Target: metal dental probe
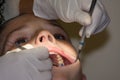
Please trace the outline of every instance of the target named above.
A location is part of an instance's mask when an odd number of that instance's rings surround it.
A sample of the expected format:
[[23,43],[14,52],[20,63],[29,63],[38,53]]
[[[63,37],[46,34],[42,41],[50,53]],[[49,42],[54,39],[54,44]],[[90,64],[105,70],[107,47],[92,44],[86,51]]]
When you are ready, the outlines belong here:
[[[77,58],[75,62],[76,62],[78,58],[80,61],[80,54],[82,49],[85,44],[86,31],[86,26],[83,26],[83,30],[81,39],[79,43],[78,49],[78,53]],[[92,0],[91,6],[89,12],[88,12],[91,17],[94,10],[97,0]]]

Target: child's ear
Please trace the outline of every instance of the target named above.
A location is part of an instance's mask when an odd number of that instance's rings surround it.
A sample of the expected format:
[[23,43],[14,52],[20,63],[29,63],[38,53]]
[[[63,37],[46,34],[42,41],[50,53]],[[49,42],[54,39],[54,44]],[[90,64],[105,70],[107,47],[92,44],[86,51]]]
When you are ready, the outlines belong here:
[[20,0],[19,9],[20,14],[24,14],[28,13],[28,14],[32,13],[33,15],[32,7],[33,9],[33,0]]

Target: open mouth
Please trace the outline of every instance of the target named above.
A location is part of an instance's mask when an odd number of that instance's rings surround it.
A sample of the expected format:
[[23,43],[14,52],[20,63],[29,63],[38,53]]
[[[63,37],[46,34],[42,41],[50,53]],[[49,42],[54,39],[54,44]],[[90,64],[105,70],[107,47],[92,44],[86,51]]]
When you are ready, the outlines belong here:
[[48,48],[50,55],[50,57],[53,63],[53,66],[60,67],[66,66],[71,64],[75,62],[75,58],[71,57],[70,56],[69,54],[65,54],[64,52],[56,48]]
[[[62,56],[58,54],[54,54],[54,52],[51,52],[50,55],[50,57],[53,63],[53,66],[60,67],[72,64],[68,59],[63,56]],[[52,53],[52,54],[51,55],[51,53]]]

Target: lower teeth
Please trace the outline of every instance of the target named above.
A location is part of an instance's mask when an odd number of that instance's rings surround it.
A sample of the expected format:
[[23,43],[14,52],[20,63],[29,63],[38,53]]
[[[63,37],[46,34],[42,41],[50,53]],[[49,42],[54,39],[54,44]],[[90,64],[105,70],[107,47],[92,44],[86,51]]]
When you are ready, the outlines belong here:
[[64,66],[64,64],[59,64],[59,68],[60,67]]
[[60,67],[64,66],[64,62],[61,56],[59,55],[57,55],[58,65]]
[[65,65],[63,60],[61,56],[57,54],[50,54],[50,57],[53,63],[53,66],[60,67],[64,66]]

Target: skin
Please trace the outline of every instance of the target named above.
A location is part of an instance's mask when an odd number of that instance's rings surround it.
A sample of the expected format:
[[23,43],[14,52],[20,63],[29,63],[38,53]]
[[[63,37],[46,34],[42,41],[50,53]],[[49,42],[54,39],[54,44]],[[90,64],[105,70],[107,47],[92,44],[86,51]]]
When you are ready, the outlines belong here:
[[[61,50],[69,56],[71,56],[75,58],[76,60],[77,53],[73,46],[72,45],[70,41],[70,40],[67,35],[62,28],[59,27],[61,26],[52,25],[55,23],[51,23],[51,22],[34,16],[33,13],[32,9],[33,3],[34,0],[19,0],[20,2],[19,6],[18,4],[19,10],[19,14],[22,16],[19,16],[7,22],[4,27],[5,27],[0,34],[0,54],[1,52],[3,56],[7,51],[8,51],[16,48],[15,43],[16,42],[20,40],[21,38],[26,40],[26,42],[25,43],[21,43],[21,45],[28,44],[28,43],[34,46],[34,48],[38,47],[39,46],[43,46],[49,48],[49,47],[53,47]],[[84,75],[83,75],[81,66],[80,61],[77,60],[76,62],[70,65],[62,67],[54,67],[53,65],[52,72],[52,76],[53,74],[52,80],[86,80]],[[44,33],[44,41],[42,41],[41,44],[39,39],[42,34],[42,37]],[[55,34],[62,34],[57,37],[56,39]],[[48,35],[50,35],[50,38],[45,37]]]
[[[4,29],[2,31],[0,35],[0,40],[1,38],[0,44],[0,48],[1,48],[0,52],[2,52],[6,53],[8,51],[16,48],[15,43],[20,40],[23,39],[25,40],[25,42],[21,42],[20,45],[28,44],[28,43],[34,46],[34,48],[38,47],[39,46],[43,46],[48,48],[51,47],[57,48],[61,50],[66,54],[75,58],[76,58],[77,53],[73,46],[72,45],[67,35],[64,31],[60,26],[54,25],[49,21],[36,17],[33,15],[29,14],[25,14],[17,17],[7,22]],[[75,63],[62,67],[54,67],[53,65],[52,72],[52,76],[53,74],[52,80],[85,80],[85,78],[82,73],[81,65],[79,60],[78,59]],[[44,38],[41,42],[40,40],[41,36],[44,36]],[[56,34],[60,36],[56,37],[55,36]],[[49,34],[49,39],[48,37]]]
[[[33,14],[32,8],[33,4],[33,1],[35,0],[19,0],[20,2],[19,6],[19,10],[20,14],[29,13]],[[26,4],[27,4],[27,5],[26,6]]]

